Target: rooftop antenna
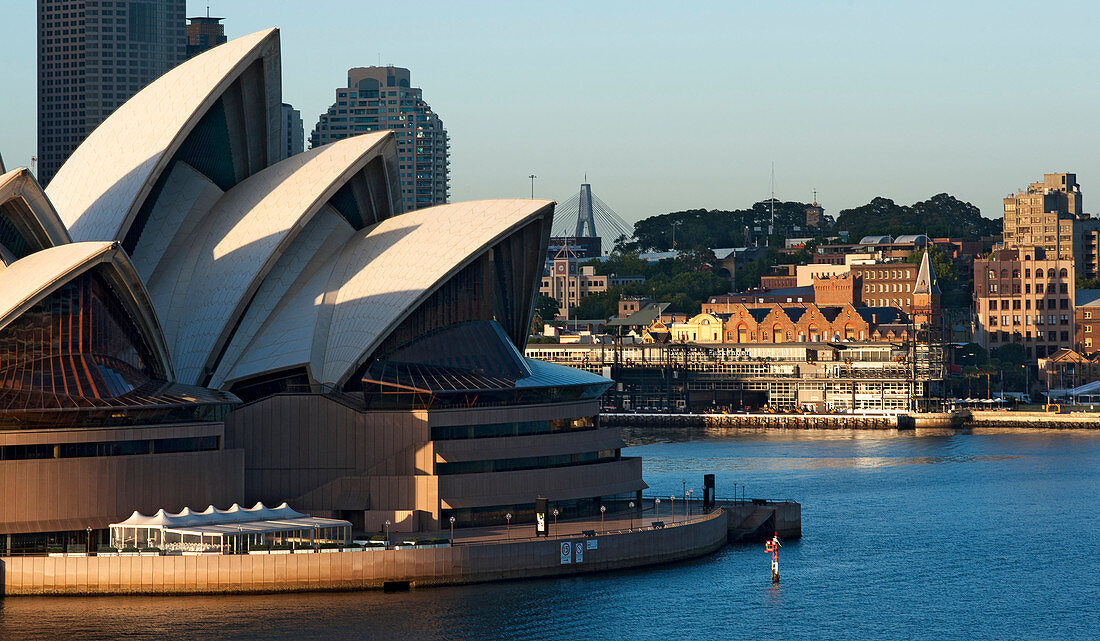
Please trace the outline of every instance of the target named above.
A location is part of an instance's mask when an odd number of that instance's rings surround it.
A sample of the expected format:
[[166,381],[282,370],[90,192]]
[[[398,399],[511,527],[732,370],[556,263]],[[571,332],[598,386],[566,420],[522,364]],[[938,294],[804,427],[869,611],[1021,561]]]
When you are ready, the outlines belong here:
[[813,203],[815,207],[817,204],[817,198],[816,196],[817,192],[815,188],[813,191]]
[[207,15],[206,17],[210,18],[210,5],[208,4],[207,3],[206,8]]
[[775,196],[775,186],[774,161],[771,162],[771,186],[770,209],[770,223],[768,229],[768,238],[766,241],[766,246],[770,245],[770,237],[774,232],[775,214],[774,210]]

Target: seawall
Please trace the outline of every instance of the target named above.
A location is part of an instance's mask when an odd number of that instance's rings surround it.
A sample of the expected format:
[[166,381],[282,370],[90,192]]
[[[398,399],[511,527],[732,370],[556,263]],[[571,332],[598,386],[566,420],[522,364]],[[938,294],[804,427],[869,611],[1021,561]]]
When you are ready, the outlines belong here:
[[1003,411],[976,411],[970,412],[963,426],[968,428],[983,427],[1049,428],[1054,429],[1100,429],[1100,413],[1073,412],[1064,414],[1049,412]]
[[743,428],[824,429],[899,429],[899,416],[895,414],[805,414],[783,413],[743,414],[663,413],[601,413],[601,420],[605,425],[639,427],[720,427]]
[[466,544],[447,547],[299,554],[247,555],[52,557],[0,557],[3,595],[79,595],[264,593],[302,591],[378,589],[388,585],[431,586],[567,575],[668,563],[710,554],[726,544],[730,519],[725,509],[684,522],[668,524],[663,528],[646,528],[589,535]]

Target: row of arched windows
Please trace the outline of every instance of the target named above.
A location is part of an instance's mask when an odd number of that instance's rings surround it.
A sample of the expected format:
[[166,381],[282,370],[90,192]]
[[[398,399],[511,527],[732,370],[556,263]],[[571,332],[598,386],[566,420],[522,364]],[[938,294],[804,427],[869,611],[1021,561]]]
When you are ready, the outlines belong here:
[[[1041,268],[1035,270],[1035,278],[1042,278],[1047,277],[1052,278],[1056,277],[1063,278],[1068,278],[1068,269],[1062,268],[1056,273],[1055,267],[1045,271]],[[1009,278],[1009,270],[1003,268],[1000,272],[1000,278]],[[1013,270],[1011,274],[1011,278],[1020,278],[1020,270]],[[997,272],[993,270],[989,270],[989,278],[997,278]],[[1031,278],[1031,269],[1025,270],[1025,278]]]

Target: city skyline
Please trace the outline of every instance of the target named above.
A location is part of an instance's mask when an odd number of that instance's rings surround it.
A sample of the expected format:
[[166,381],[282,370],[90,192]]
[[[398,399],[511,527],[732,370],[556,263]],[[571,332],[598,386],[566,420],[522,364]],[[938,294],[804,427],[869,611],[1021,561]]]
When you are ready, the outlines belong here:
[[[353,19],[329,24],[325,16],[354,14],[338,3],[323,16],[296,3],[241,2],[211,4],[211,14],[225,17],[227,36],[236,37],[270,24],[283,27],[284,47],[295,54],[285,70],[283,99],[301,109],[306,127],[311,129],[350,67],[389,63],[410,68],[447,124],[452,140],[452,200],[528,195],[533,172],[536,196],[565,200],[585,176],[628,221],[682,208],[742,208],[769,196],[771,162],[775,163],[777,197],[810,202],[814,191],[830,215],[882,195],[905,205],[943,191],[979,206],[986,217],[999,218],[1001,198],[1043,173],[1068,171],[1078,174],[1088,211],[1091,184],[1100,184],[1100,165],[1084,151],[1100,142],[1100,134],[1079,126],[1100,100],[1098,92],[1083,84],[1070,100],[1053,100],[1039,92],[1023,91],[1029,77],[1051,77],[1087,66],[1098,54],[1086,47],[1092,5],[1065,6],[1059,30],[1033,31],[1027,4],[966,6],[881,7],[866,3],[793,3],[783,7],[701,5],[689,12],[617,3],[585,8],[578,4],[531,8],[489,3],[458,7],[431,3],[413,19],[393,17],[390,29],[376,30],[366,42]],[[2,68],[8,89],[0,110],[8,125],[0,138],[0,150],[9,166],[26,165],[35,150],[34,6],[13,7],[0,31],[8,45]],[[206,15],[206,3],[188,2],[187,15]],[[1020,132],[1029,133],[1028,153],[1020,153]],[[404,37],[414,25],[425,38]]]

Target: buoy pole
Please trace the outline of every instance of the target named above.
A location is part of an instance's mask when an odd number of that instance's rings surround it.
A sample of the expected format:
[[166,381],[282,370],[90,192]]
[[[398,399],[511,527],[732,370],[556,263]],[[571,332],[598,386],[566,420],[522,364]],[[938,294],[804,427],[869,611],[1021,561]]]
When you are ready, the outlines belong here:
[[781,545],[777,533],[774,534],[773,539],[766,541],[765,547],[767,552],[770,552],[772,556],[771,568],[772,582],[775,584],[779,583],[779,571],[778,550]]

